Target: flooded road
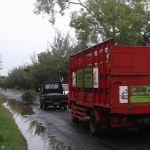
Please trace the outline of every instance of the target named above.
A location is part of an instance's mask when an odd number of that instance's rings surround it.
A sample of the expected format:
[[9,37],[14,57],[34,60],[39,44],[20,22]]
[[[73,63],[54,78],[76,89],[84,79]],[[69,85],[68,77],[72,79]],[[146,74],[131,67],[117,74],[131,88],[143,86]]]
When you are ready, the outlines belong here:
[[51,149],[50,145],[50,141],[48,137],[44,134],[43,133],[45,132],[46,128],[42,126],[42,125],[35,121],[30,118],[34,113],[32,107],[31,107],[27,105],[22,105],[22,103],[14,100],[12,99],[8,99],[7,103],[4,104],[6,108],[10,111],[13,116],[18,127],[22,133],[25,138],[27,142],[28,148],[30,150],[42,150]]
[[50,108],[46,111],[40,109],[38,104],[32,106],[26,105],[22,105],[20,96],[21,97],[22,93],[18,92],[14,92],[7,90],[6,92],[0,90],[0,93],[4,95],[6,101],[5,106],[12,114],[19,128],[26,140],[28,146],[28,150],[128,150],[150,150],[150,135],[140,135],[135,129],[131,130],[114,131],[106,133],[97,137],[95,137],[90,134],[89,127],[88,123],[83,123],[76,124],[72,123],[71,119],[70,110],[61,110],[57,108]]
[[[59,141],[56,140],[54,136],[50,136],[47,132],[46,134],[46,127],[42,126],[42,123],[38,123],[37,121],[33,120],[35,114],[32,107],[28,105],[23,105],[20,100],[20,96],[21,95],[17,94],[17,97],[19,101],[14,100],[16,99],[9,99],[10,95],[9,97],[6,98],[5,96],[5,103],[3,104],[10,112],[15,120],[16,123],[21,132],[26,140],[28,146],[28,150],[52,150],[56,149],[69,150],[69,147],[63,146],[63,143]],[[14,98],[14,96],[12,97]]]

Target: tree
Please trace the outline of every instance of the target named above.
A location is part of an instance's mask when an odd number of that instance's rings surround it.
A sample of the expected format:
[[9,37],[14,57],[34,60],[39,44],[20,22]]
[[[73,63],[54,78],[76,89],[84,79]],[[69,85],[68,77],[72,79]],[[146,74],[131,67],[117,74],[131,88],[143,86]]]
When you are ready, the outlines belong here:
[[21,66],[15,67],[10,70],[8,74],[8,77],[3,79],[1,83],[1,85],[7,85],[7,87],[29,90],[29,89],[33,89],[37,91],[42,83],[43,82],[47,80],[58,80],[62,77],[64,78],[64,82],[68,81],[68,66],[67,62],[69,58],[70,55],[78,50],[78,47],[76,47],[74,42],[68,33],[67,35],[63,35],[58,31],[56,32],[56,36],[54,39],[52,43],[50,43],[45,52],[42,52],[39,54],[34,53],[32,56],[30,56],[32,64],[27,64],[23,66]]
[[83,0],[36,0],[35,4],[35,8],[34,12],[37,14],[41,14],[45,13],[49,15],[50,15],[50,20],[49,20],[53,25],[55,22],[55,16],[57,13],[61,13],[59,14],[63,15],[65,14],[65,10],[70,8],[71,3],[72,4],[81,5],[81,6],[83,5],[81,1]]
[[[112,37],[115,38],[116,44],[125,45],[144,45],[142,44],[148,45],[149,43],[147,39],[149,39],[149,34],[146,33],[149,31],[150,12],[148,8],[149,0],[92,0],[85,0],[84,2],[80,0],[73,1],[69,0],[51,0],[47,1],[43,0],[37,0],[35,4],[35,11],[37,14],[42,13],[46,13],[50,15],[51,24],[55,22],[55,16],[59,11],[63,15],[66,9],[68,9],[71,4],[76,4],[82,6],[79,12],[72,12],[72,15],[70,25],[71,27],[75,28],[77,38],[81,44],[86,45],[86,44],[90,45],[98,42]],[[54,8],[58,8],[59,5],[59,10]]]
[[52,59],[54,65],[55,63],[55,66],[51,66],[53,71],[55,71],[55,74],[57,74],[57,79],[59,76],[59,80],[62,76],[64,78],[64,82],[67,82],[68,80],[68,64],[67,64],[69,60],[70,56],[71,55],[76,52],[76,51],[75,47],[76,43],[69,35],[69,33],[65,35],[62,35],[60,31],[57,30],[56,33],[56,35],[52,43],[49,43],[49,51],[51,51]]
[[86,9],[81,9],[80,13],[78,15],[77,12],[73,12],[70,25],[76,29],[76,34],[78,39],[82,41],[85,41],[90,44],[91,43],[96,43],[102,40],[105,40],[112,37],[115,39],[116,44],[121,45],[142,45],[144,40],[145,33],[142,31],[148,29],[149,27],[150,15],[150,11],[144,7],[144,4],[136,2],[135,2],[131,4],[124,3],[124,1],[112,0],[89,0],[86,5]]
[[8,75],[9,73],[9,75],[7,79],[8,82],[6,83],[9,84],[10,87],[14,87],[18,89],[25,89],[27,90],[32,88],[31,84],[32,82],[31,75],[29,70],[29,66],[26,65],[22,66],[15,67],[9,71]]

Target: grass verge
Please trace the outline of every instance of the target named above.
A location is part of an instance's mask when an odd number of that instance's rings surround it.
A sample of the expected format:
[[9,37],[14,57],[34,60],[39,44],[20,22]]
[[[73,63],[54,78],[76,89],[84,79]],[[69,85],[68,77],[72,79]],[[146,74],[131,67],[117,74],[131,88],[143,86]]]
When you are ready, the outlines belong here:
[[14,120],[14,119],[8,110],[2,106],[3,100],[3,98],[1,94],[0,96],[0,149],[9,150],[25,150],[27,149],[26,144],[26,142],[23,136],[17,126]]

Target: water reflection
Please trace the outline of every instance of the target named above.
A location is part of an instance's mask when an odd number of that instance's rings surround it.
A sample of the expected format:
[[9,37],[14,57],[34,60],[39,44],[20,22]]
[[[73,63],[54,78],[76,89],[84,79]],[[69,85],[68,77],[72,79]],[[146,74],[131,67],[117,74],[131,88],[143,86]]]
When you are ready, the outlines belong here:
[[[38,134],[36,135],[40,135],[40,133],[45,133],[43,132],[47,129],[44,127],[43,127],[41,123],[37,123],[36,121],[31,121],[30,124],[28,131],[29,132],[35,135]],[[32,129],[35,128],[35,130]],[[33,131],[34,131],[34,132],[33,133]]]
[[50,137],[50,148],[53,150],[71,150],[71,148],[67,146],[64,146],[63,143],[64,142],[58,141],[54,138],[56,137]]
[[31,107],[29,106],[31,105],[23,105],[21,102],[17,101],[13,100],[15,99],[9,99],[7,103],[7,107],[8,105],[9,109],[11,109],[11,110],[14,114],[23,116],[26,115],[30,115],[34,114],[34,113]]
[[46,128],[36,121],[32,119],[32,116],[34,113],[32,109],[33,108],[28,105],[22,105],[22,103],[18,101],[13,100],[10,99],[5,105],[5,106],[12,114],[15,120],[15,121],[19,128],[25,138],[27,142],[28,148],[28,150],[65,150],[70,150],[70,147],[64,146],[62,142],[55,139],[55,137],[48,137],[48,134],[46,134]]

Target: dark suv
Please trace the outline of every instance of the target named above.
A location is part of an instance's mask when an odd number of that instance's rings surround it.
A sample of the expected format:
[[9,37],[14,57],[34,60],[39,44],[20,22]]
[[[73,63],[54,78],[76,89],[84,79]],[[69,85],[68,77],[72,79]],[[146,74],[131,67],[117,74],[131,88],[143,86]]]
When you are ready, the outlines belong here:
[[68,101],[68,96],[64,94],[63,93],[63,89],[62,85],[60,81],[46,81],[44,82],[43,82],[40,88],[40,99],[39,97],[40,103],[40,108],[44,109],[45,110],[46,110],[48,106],[52,106],[56,107],[59,106],[59,108],[64,107],[65,111],[67,109]]

